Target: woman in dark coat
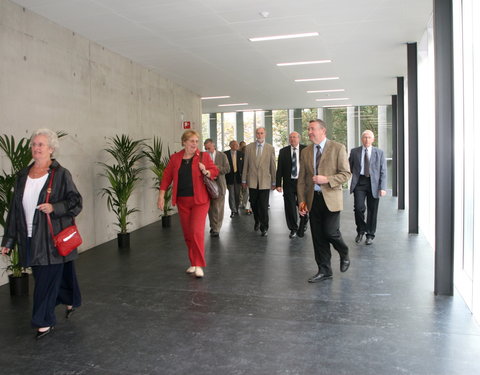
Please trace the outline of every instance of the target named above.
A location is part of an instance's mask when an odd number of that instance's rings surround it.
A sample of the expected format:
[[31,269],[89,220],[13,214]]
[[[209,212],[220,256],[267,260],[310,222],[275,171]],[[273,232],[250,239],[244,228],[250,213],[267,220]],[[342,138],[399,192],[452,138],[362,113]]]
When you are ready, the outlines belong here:
[[[76,249],[67,256],[60,256],[54,246],[51,232],[47,223],[47,215],[49,213],[55,234],[73,223],[74,219],[82,209],[82,198],[73,181],[70,172],[53,159],[53,154],[58,147],[58,138],[55,132],[48,129],[39,129],[32,135],[30,144],[32,152],[33,163],[17,174],[13,197],[7,218],[5,232],[2,242],[2,254],[7,254],[17,245],[19,250],[20,262],[23,267],[31,267],[35,282],[33,302],[32,327],[37,329],[36,338],[42,338],[52,331],[56,323],[55,306],[59,304],[66,304],[66,319],[82,302],[73,261],[79,256]],[[49,183],[53,170],[54,175],[49,203],[45,203]]]

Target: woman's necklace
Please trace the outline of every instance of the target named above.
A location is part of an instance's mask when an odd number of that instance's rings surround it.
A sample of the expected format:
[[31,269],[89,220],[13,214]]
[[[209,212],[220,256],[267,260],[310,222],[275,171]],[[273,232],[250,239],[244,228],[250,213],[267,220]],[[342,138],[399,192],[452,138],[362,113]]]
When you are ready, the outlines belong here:
[[44,167],[39,167],[35,165],[33,165],[29,173],[30,177],[35,178],[41,177],[47,173],[50,167],[50,163],[48,166]]

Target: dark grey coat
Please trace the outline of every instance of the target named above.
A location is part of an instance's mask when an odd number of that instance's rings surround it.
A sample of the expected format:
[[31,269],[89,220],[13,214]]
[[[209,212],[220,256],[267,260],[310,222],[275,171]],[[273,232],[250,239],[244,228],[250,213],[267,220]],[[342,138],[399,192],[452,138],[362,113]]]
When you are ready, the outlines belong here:
[[[7,218],[5,232],[2,242],[3,247],[12,248],[18,243],[21,266],[25,267],[41,265],[58,264],[74,260],[79,256],[76,249],[65,257],[60,256],[53,244],[52,236],[47,223],[46,214],[36,210],[33,220],[32,239],[30,255],[28,257],[26,248],[27,234],[27,226],[22,201],[30,165],[18,173],[15,185],[13,198]],[[57,161],[53,160],[49,172],[49,176],[39,195],[38,204],[44,203],[52,169],[55,169],[51,195],[49,203],[53,205],[54,210],[50,215],[55,235],[73,222],[73,218],[82,211],[82,198],[76,187],[68,170],[60,166]]]

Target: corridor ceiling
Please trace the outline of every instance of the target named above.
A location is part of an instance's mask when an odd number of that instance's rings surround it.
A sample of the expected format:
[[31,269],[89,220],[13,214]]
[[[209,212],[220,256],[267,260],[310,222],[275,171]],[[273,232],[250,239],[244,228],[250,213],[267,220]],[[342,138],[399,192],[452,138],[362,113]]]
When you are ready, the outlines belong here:
[[[227,99],[202,100],[203,112],[228,112],[240,109],[270,109],[322,107],[330,104],[339,105],[390,104],[392,94],[396,94],[396,76],[406,76],[407,63],[406,42],[419,42],[432,15],[432,0],[13,0],[18,4],[115,52],[153,70],[203,97],[230,95]],[[318,36],[302,38],[256,42],[251,42],[248,38],[318,32]],[[329,63],[277,67],[277,63],[298,62],[331,59]],[[295,82],[295,79],[320,78],[338,76],[337,80],[305,82]],[[344,89],[344,92],[307,93],[307,90]],[[218,104],[249,103],[239,107],[219,107]],[[315,101],[336,98],[349,98],[343,100]]]

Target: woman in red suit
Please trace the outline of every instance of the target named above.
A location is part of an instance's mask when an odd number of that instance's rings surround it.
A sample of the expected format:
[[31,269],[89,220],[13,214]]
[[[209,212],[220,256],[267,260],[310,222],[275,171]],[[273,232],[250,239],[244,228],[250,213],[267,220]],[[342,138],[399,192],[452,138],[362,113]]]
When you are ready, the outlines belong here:
[[205,223],[210,204],[210,200],[204,183],[202,174],[214,180],[219,173],[217,168],[208,154],[202,155],[198,149],[199,135],[195,130],[188,130],[183,133],[181,140],[184,149],[172,155],[166,168],[161,182],[158,203],[158,209],[163,210],[165,202],[165,192],[173,180],[172,206],[177,205],[183,232],[188,251],[191,266],[185,271],[199,278],[203,277],[204,273],[202,268],[206,266],[204,254],[204,239]]

